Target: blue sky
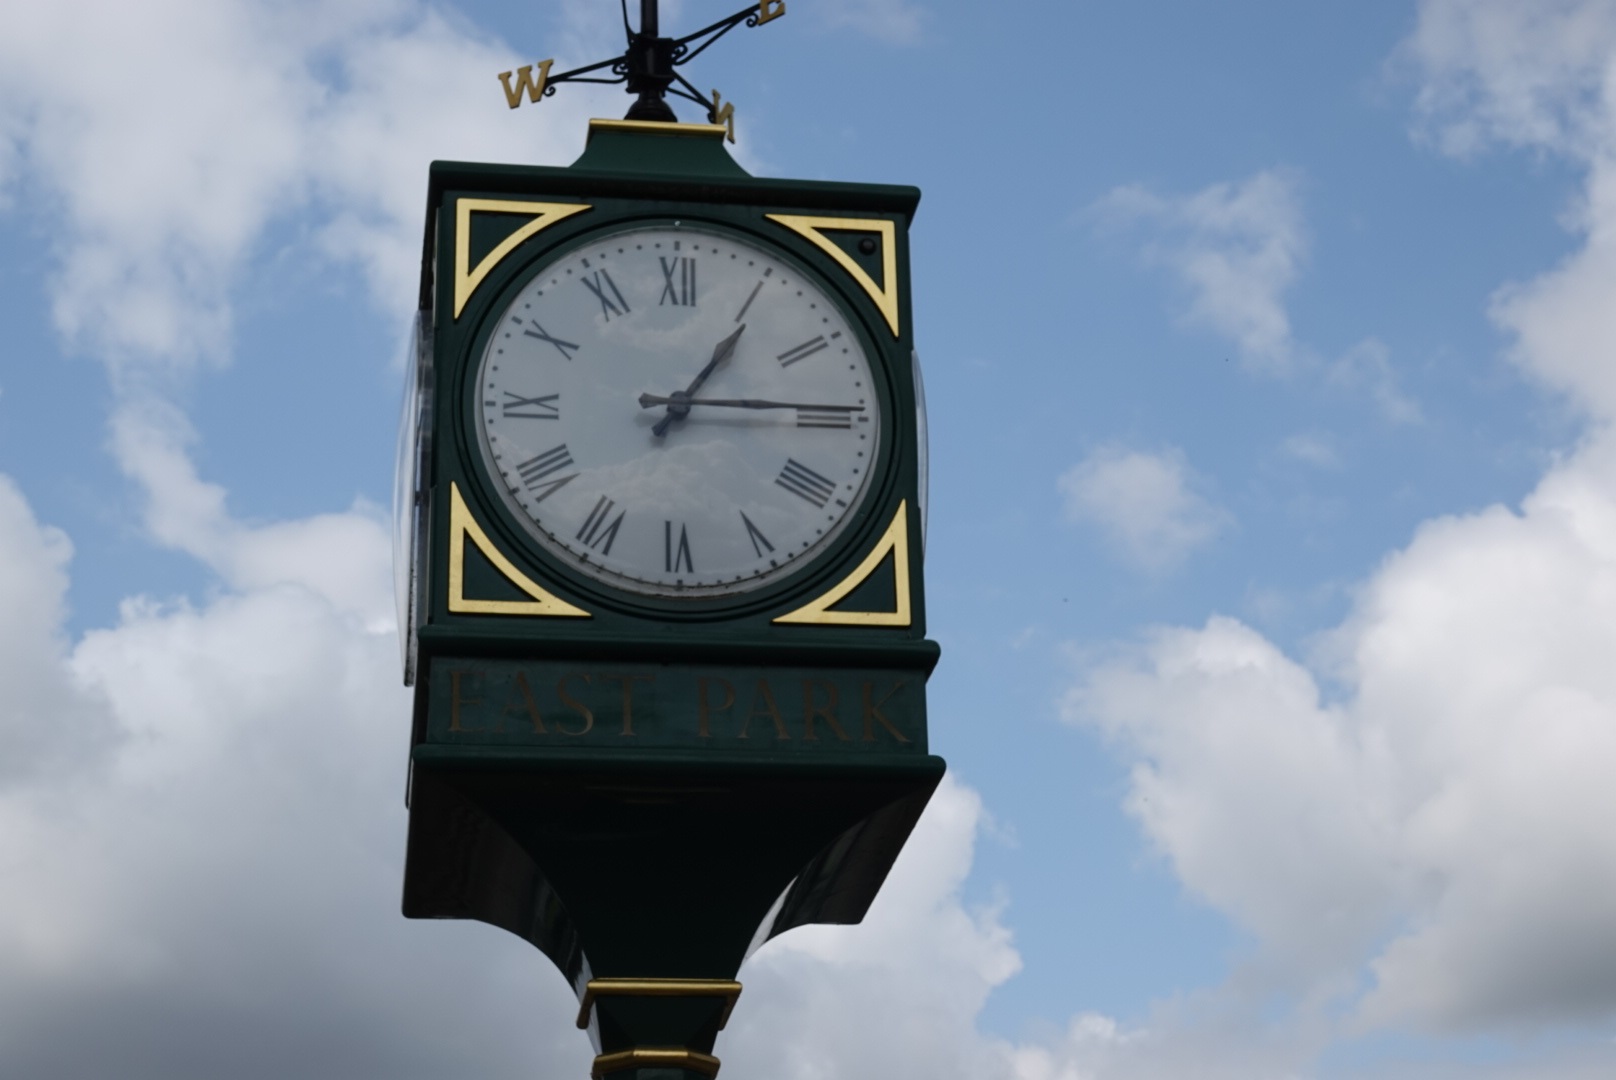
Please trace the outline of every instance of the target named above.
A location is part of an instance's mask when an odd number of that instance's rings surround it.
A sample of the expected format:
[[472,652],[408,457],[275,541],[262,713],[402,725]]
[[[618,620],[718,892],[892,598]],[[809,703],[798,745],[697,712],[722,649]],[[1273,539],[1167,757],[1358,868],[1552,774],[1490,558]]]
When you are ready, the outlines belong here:
[[[931,684],[933,743],[954,769],[865,926],[793,931],[753,958],[736,1019],[718,1045],[727,1076],[986,1076],[1006,1079],[1603,1077],[1616,1068],[1616,784],[1616,317],[1616,4],[1591,0],[993,6],[927,0],[788,0],[788,18],[731,36],[692,67],[737,106],[740,160],[756,174],[919,185],[912,288],[933,433],[928,615],[945,656]],[[587,119],[627,108],[619,91],[569,86],[540,106],[506,109],[496,73],[545,56],[571,67],[617,47],[610,3],[166,2],[0,6],[0,686],[0,1074],[45,1077],[585,1076],[590,1052],[543,957],[487,926],[407,923],[398,916],[408,698],[398,683],[385,509],[428,161],[438,158],[566,164],[580,151]],[[664,26],[696,28],[730,8],[666,3]]]

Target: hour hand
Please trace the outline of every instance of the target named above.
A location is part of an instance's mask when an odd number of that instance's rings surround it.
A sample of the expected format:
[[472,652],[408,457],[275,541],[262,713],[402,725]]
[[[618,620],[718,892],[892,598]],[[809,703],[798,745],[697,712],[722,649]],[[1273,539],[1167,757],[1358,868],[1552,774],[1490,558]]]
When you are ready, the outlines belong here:
[[726,360],[734,351],[739,338],[746,327],[744,323],[730,335],[718,343],[709,361],[684,391],[678,393],[662,402],[668,406],[667,413],[653,428],[653,435],[662,437],[673,420],[682,418],[689,413],[684,401],[699,389],[719,364]]

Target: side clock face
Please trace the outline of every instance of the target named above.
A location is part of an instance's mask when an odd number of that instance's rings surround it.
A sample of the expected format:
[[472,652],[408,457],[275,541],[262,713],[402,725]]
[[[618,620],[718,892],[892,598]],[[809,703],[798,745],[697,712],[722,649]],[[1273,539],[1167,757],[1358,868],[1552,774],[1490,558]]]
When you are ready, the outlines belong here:
[[591,240],[546,263],[497,316],[477,372],[475,409],[484,464],[508,508],[546,550],[573,568],[617,588],[658,597],[714,597],[753,590],[803,567],[839,535],[869,492],[883,424],[869,359],[840,306],[796,266],[746,240],[688,225],[631,229]]

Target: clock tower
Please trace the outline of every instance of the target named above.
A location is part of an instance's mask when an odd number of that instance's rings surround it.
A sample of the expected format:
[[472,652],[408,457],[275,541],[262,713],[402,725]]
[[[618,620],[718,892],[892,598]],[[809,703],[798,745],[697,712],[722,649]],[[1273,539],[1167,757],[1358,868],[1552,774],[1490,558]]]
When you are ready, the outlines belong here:
[[[715,1042],[737,1002],[741,962],[767,938],[804,924],[860,921],[945,769],[927,743],[925,682],[939,655],[924,628],[925,413],[910,321],[908,227],[920,194],[910,187],[752,178],[724,150],[729,124],[682,124],[653,114],[684,42],[656,37],[653,0],[621,67],[640,99],[626,121],[592,121],[585,154],[569,168],[437,162],[431,167],[415,357],[400,442],[397,539],[406,682],[414,684],[404,911],[408,917],[481,919],[524,938],[551,958],[579,997],[578,1023],[596,1044],[595,1076],[629,1080],[716,1075]],[[520,76],[535,101],[576,72],[550,77],[548,61]],[[785,5],[767,1],[701,33],[778,18]]]

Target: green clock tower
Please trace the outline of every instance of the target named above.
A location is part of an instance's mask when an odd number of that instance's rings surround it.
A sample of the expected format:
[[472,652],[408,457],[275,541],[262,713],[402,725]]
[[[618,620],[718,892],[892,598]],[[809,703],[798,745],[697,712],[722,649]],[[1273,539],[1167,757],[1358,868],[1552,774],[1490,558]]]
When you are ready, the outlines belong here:
[[[796,925],[860,921],[945,769],[927,743],[925,682],[939,654],[924,625],[925,415],[910,319],[908,229],[920,192],[910,187],[752,178],[725,151],[734,112],[681,90],[676,66],[736,24],[772,22],[785,4],[769,0],[683,40],[659,37],[652,0],[623,58],[609,63],[639,97],[627,120],[591,122],[586,152],[569,168],[435,162],[430,174],[415,364],[400,440],[398,538],[406,681],[415,687],[403,912],[413,918],[477,918],[521,936],[544,952],[573,986],[596,1054],[593,1076],[640,1080],[716,1075],[715,1042],[742,991],[735,975],[752,948]],[[551,76],[550,61],[501,76],[512,108],[607,64]],[[664,94],[692,96],[718,124],[675,123]]]

